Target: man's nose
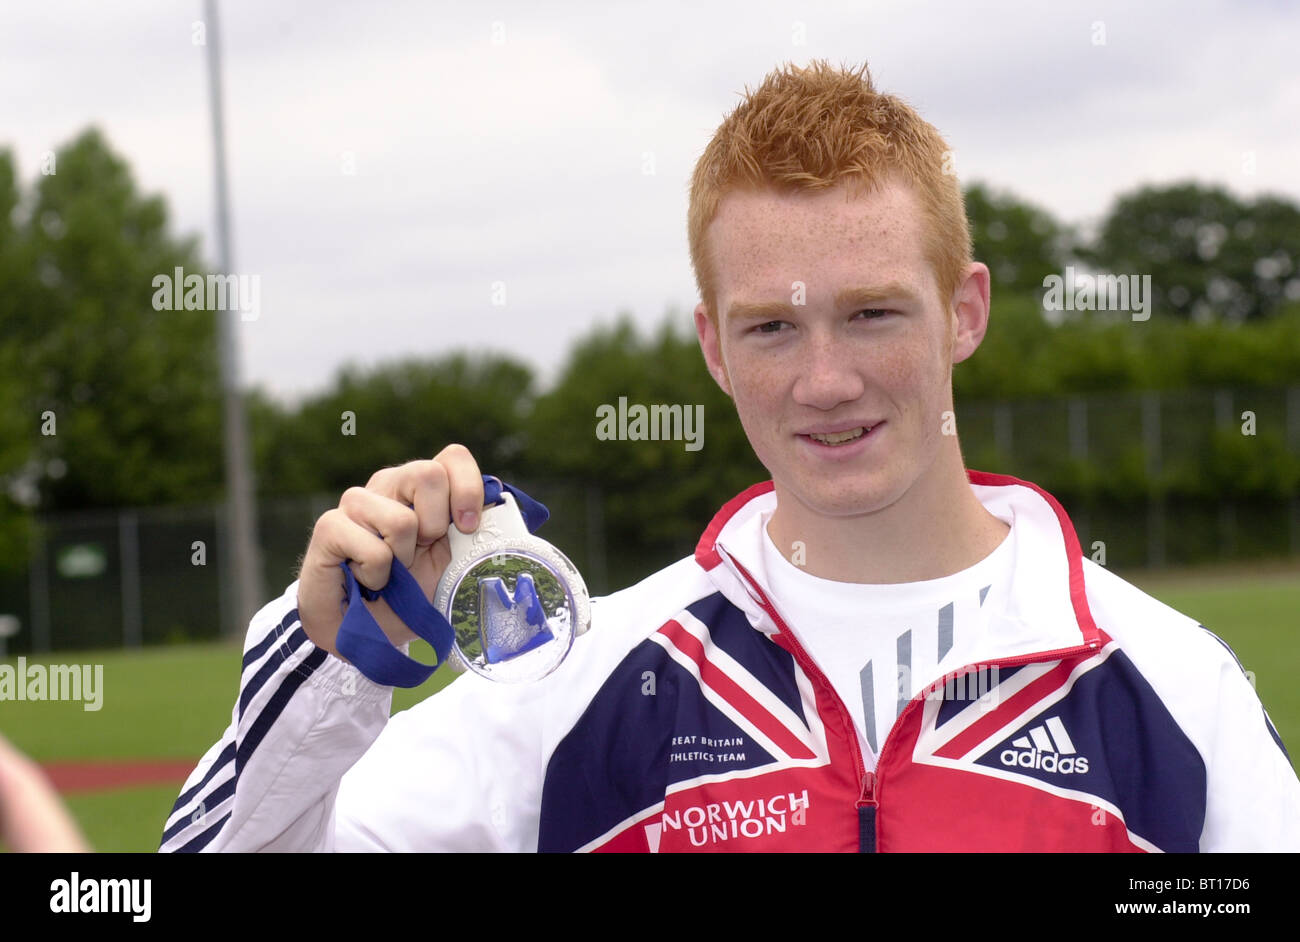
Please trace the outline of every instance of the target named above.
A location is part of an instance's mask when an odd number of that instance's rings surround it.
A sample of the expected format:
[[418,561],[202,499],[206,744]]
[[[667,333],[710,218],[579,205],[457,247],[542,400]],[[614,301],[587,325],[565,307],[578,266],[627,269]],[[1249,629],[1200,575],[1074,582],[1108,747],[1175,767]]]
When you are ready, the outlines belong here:
[[797,403],[828,411],[845,402],[853,401],[861,397],[865,387],[857,364],[854,359],[853,347],[825,331],[814,331],[808,339],[805,351],[806,358],[792,391]]

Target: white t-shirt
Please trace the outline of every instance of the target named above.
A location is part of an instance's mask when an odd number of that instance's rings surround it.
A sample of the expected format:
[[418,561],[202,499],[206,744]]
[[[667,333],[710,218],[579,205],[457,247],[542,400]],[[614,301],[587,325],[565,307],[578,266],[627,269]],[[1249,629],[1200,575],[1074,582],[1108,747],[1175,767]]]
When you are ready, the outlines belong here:
[[1004,607],[1015,559],[1014,527],[992,553],[968,569],[946,577],[920,582],[893,584],[844,583],[818,578],[787,560],[775,546],[763,520],[763,563],[777,610],[847,706],[855,723],[867,770],[874,770],[879,748],[908,701],[946,673],[971,663],[969,654],[986,631],[992,614]]

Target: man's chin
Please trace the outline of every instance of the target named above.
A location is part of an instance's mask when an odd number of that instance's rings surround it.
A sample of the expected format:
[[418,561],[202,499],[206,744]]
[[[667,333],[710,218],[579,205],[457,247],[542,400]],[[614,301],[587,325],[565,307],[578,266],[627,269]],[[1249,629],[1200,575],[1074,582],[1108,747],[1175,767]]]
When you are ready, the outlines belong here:
[[856,487],[846,488],[804,488],[778,487],[778,501],[784,496],[791,497],[806,511],[818,516],[836,518],[870,515],[887,509],[897,501],[900,495],[882,485],[864,484]]

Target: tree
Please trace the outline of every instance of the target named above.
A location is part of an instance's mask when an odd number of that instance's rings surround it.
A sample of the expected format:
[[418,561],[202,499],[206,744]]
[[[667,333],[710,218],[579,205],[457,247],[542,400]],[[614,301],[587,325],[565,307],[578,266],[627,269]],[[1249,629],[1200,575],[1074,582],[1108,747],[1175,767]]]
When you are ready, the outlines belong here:
[[1060,272],[1073,237],[1069,230],[1057,223],[1049,213],[1006,193],[992,191],[983,184],[975,182],[965,190],[965,203],[971,230],[975,259],[986,264],[990,269],[994,298],[1004,293],[1041,293],[1044,278],[1049,274]]
[[1236,322],[1272,316],[1284,301],[1300,299],[1300,207],[1280,197],[1262,196],[1252,202],[1240,200],[1221,187],[1188,183],[1165,186],[1147,186],[1120,197],[1107,215],[1094,245],[1080,253],[1091,263],[1111,273],[1150,275],[1155,308],[1181,317],[1205,321],[1218,318]]
[[26,556],[28,508],[37,498],[36,482],[44,475],[37,454],[38,416],[26,401],[23,379],[27,370],[21,347],[9,339],[11,327],[31,303],[33,282],[26,258],[26,245],[15,221],[20,197],[12,155],[7,151],[0,151],[0,287],[0,391],[0,571],[18,567]]
[[[685,318],[667,319],[654,337],[643,337],[626,317],[611,327],[599,327],[577,342],[555,387],[539,399],[533,415],[526,463],[529,473],[584,480],[598,485],[606,496],[605,509],[608,538],[611,544],[688,552],[720,504],[744,488],[769,476],[752,452],[733,405],[707,372],[694,332],[678,326]],[[620,397],[631,406],[681,406],[695,421],[701,406],[703,418],[701,447],[688,451],[686,440],[607,440],[597,437],[598,408],[620,409]]]
[[297,409],[277,404],[260,393],[249,398],[259,489],[268,494],[342,493],[349,486],[364,485],[375,470],[419,458],[430,458],[446,445],[457,441],[471,450],[484,473],[504,475],[514,466],[524,445],[524,419],[532,405],[534,380],[529,368],[505,356],[456,353],[431,361],[405,360],[365,370],[349,367],[339,371],[329,390],[305,400]]
[[[161,197],[140,196],[124,161],[114,155],[99,132],[91,128],[56,153],[55,172],[41,176],[30,199],[21,201],[23,224],[1,237],[13,243],[4,274],[8,291],[16,291],[3,308],[2,357],[22,362],[19,410],[35,467],[40,507],[48,510],[212,499],[221,487],[219,382],[214,314],[208,311],[156,311],[152,305],[154,276],[182,267],[188,272],[200,272],[193,240],[175,240],[168,232],[167,208]],[[0,179],[0,208],[15,192]]]

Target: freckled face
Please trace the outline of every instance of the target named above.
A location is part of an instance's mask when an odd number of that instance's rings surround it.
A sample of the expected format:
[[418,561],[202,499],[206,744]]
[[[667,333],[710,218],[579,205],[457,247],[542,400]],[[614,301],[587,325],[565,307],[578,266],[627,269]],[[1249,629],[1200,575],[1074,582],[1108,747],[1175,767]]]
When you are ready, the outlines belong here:
[[774,479],[783,509],[792,497],[804,513],[835,517],[875,512],[894,505],[929,474],[936,474],[940,450],[956,441],[941,434],[943,411],[951,409],[952,314],[948,303],[940,304],[933,269],[923,255],[921,211],[911,188],[893,181],[866,195],[843,186],[813,193],[735,192],[724,198],[709,231],[716,267],[719,330],[701,326],[705,354],[714,375],[731,394],[752,447]]

